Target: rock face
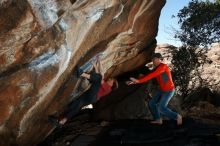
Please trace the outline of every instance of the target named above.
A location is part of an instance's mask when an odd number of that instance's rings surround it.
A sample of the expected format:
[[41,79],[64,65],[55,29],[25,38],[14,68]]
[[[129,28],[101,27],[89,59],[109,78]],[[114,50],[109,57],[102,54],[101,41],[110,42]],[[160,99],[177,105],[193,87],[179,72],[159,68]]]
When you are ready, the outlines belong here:
[[0,1],[0,108],[0,145],[17,145],[26,146],[35,145],[44,139],[51,131],[53,127],[47,122],[47,115],[61,111],[71,99],[76,98],[76,94],[74,94],[77,79],[72,73],[77,64],[81,66],[93,58],[99,53],[101,56],[102,71],[107,76],[116,76],[140,66],[149,61],[149,56],[154,50],[156,43],[155,39],[158,28],[158,21],[161,9],[165,3],[165,0],[161,1],[153,0],[52,0],[23,0],[21,1],[7,0]]
[[107,120],[109,121],[121,119],[135,119],[139,118],[150,119],[151,115],[150,111],[148,107],[148,102],[146,102],[150,99],[146,91],[148,84],[144,85],[140,85],[128,86],[124,83],[120,83],[119,85],[120,85],[118,90],[114,91],[105,97],[104,97],[99,101],[95,104],[94,111],[94,118],[97,120]]

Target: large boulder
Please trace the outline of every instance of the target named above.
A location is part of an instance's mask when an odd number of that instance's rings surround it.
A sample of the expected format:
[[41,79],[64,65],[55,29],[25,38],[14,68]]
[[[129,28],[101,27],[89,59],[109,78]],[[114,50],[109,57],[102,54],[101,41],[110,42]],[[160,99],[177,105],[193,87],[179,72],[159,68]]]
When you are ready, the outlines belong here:
[[18,1],[12,0],[5,0],[0,2],[0,107],[0,145],[17,145],[26,146],[35,145],[44,139],[54,128],[47,122],[47,116],[53,113],[61,112],[70,100],[76,98],[75,89],[78,80],[73,74],[76,65],[83,66],[101,52],[102,71],[107,76],[117,76],[127,71],[132,70],[148,62],[156,44],[155,38],[157,34],[160,12],[165,3],[165,0],[160,1],[154,0],[49,0],[22,0]]
[[150,98],[148,92],[147,94],[147,89],[149,85],[150,84],[137,85],[129,86],[124,83],[126,82],[121,82],[120,81],[119,88],[103,98],[95,104],[94,108],[93,117],[96,120],[106,120],[108,121],[122,119],[134,119],[141,118],[148,119],[152,118],[151,115],[150,111],[148,107],[148,101]]

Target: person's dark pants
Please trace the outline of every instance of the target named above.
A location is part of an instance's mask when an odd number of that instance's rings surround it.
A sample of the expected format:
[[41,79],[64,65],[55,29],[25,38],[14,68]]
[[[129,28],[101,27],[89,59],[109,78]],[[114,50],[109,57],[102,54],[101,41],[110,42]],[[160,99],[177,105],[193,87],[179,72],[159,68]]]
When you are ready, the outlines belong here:
[[89,80],[91,84],[91,87],[77,99],[71,102],[68,107],[68,111],[63,114],[65,115],[62,115],[68,119],[70,119],[77,114],[80,109],[84,106],[95,103],[96,101],[97,95],[101,85],[102,78],[101,74],[96,73],[92,73],[90,74],[90,78]]

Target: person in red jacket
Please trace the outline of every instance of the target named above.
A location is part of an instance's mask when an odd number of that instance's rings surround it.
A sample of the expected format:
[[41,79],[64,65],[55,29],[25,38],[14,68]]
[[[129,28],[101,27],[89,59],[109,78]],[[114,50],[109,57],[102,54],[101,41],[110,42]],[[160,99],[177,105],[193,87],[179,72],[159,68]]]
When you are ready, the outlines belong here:
[[160,88],[149,102],[149,106],[151,110],[154,120],[150,122],[153,124],[160,124],[160,126],[163,122],[161,117],[160,114],[161,113],[167,117],[169,118],[177,121],[177,125],[181,125],[182,123],[182,116],[179,114],[169,109],[167,106],[170,100],[173,96],[175,91],[175,87],[173,82],[171,73],[169,68],[166,64],[162,63],[162,61],[163,59],[161,54],[159,53],[155,53],[153,56],[152,61],[155,67],[153,71],[150,73],[140,78],[141,79],[130,78],[131,81],[128,82],[129,85],[134,84],[140,84],[148,81],[154,78],[156,78],[157,81],[160,87]]
[[99,69],[98,64],[93,62],[93,66],[95,71],[90,73],[87,73],[80,70],[77,76],[84,78],[86,78],[91,84],[90,88],[85,92],[77,99],[73,101],[69,104],[67,109],[60,117],[56,117],[52,115],[49,116],[49,122],[58,127],[62,126],[63,125],[70,119],[76,115],[83,106],[87,106],[87,105],[95,103],[103,97],[107,95],[114,89],[118,87],[118,83],[116,79],[112,78],[109,78],[105,80]]

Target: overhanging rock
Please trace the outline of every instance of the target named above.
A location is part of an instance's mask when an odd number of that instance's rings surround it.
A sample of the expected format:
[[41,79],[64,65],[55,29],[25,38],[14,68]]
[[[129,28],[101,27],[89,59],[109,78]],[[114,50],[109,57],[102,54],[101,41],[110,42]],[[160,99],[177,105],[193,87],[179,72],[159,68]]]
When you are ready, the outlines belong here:
[[47,115],[61,111],[72,98],[77,80],[72,74],[76,65],[83,65],[87,62],[94,56],[99,53],[103,54],[101,61],[103,67],[102,71],[107,76],[115,76],[138,67],[149,61],[150,55],[154,50],[156,43],[155,38],[157,34],[160,12],[165,3],[165,0],[161,1],[153,0],[82,0],[50,0],[46,1],[38,0],[25,0],[19,1],[9,0],[0,1],[0,107],[0,145],[15,145],[26,146],[35,145],[45,138],[51,132],[53,127],[47,121]]

